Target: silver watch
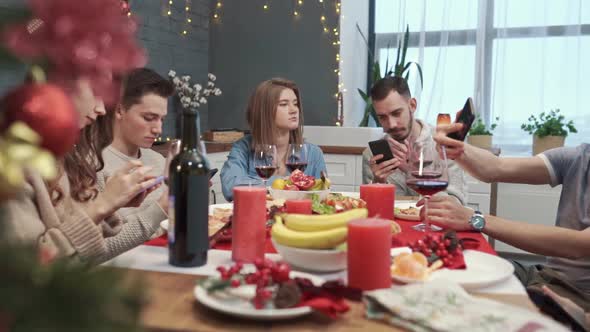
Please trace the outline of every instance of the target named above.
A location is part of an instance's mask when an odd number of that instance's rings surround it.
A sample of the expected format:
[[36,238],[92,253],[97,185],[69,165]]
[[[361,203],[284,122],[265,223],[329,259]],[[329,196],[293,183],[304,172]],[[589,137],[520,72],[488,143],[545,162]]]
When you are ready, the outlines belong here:
[[469,220],[469,224],[473,230],[481,232],[485,227],[486,223],[484,215],[479,211],[475,211],[473,215]]

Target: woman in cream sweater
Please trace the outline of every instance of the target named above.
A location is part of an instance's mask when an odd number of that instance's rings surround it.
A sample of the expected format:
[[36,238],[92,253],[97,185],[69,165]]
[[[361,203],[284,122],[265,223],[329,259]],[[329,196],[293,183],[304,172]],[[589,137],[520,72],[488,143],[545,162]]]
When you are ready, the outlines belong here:
[[[2,204],[3,213],[1,241],[36,242],[44,257],[67,257],[78,260],[96,263],[103,261],[129,248],[121,244],[126,239],[115,235],[116,231],[104,233],[103,229],[112,229],[114,225],[120,224],[120,219],[115,212],[120,208],[126,206],[138,206],[149,192],[156,189],[154,176],[149,174],[150,168],[142,166],[141,162],[131,162],[111,176],[102,188],[97,186],[97,171],[102,168],[102,161],[96,147],[94,130],[91,124],[100,116],[106,113],[103,103],[95,98],[88,83],[80,80],[71,96],[75,107],[79,113],[81,133],[79,141],[74,147],[59,163],[61,177],[55,182],[45,183],[37,172],[27,171],[27,183],[17,197]],[[165,219],[166,199],[162,198],[131,217],[136,219],[155,218]],[[115,236],[105,238],[104,234]]]

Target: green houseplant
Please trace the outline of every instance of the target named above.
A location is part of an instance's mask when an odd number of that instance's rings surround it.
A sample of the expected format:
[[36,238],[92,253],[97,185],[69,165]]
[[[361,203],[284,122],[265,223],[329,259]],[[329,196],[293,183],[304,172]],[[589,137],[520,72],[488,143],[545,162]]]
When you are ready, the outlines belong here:
[[[381,77],[381,68],[379,62],[375,61],[375,57],[370,48],[366,38],[360,29],[360,28],[357,24],[357,29],[367,46],[369,53],[369,62],[372,63],[371,78],[370,87],[375,82],[386,76],[396,76],[403,77],[408,81],[411,66],[415,65],[418,70],[421,86],[423,86],[423,76],[421,67],[418,63],[411,61],[406,62],[406,56],[409,38],[409,26],[407,26],[403,39],[399,41],[397,51],[396,62],[390,68],[389,63],[389,58],[386,59],[385,70],[385,74]],[[361,127],[367,127],[369,123],[369,117],[372,117],[376,123],[379,123],[370,97],[368,92],[366,92],[360,89],[357,89],[366,104],[363,117],[359,125]]]
[[485,149],[491,149],[492,145],[492,138],[494,129],[497,127],[497,121],[499,121],[499,117],[496,117],[494,122],[488,127],[485,124],[479,114],[469,131],[469,135],[467,138],[469,144]]
[[552,110],[548,113],[542,112],[537,119],[536,115],[531,115],[528,119],[528,123],[521,124],[521,128],[533,136],[533,155],[535,155],[551,148],[560,147],[564,145],[565,137],[570,133],[577,133],[577,131],[572,120],[566,123],[565,121],[565,117],[561,114],[559,109]]

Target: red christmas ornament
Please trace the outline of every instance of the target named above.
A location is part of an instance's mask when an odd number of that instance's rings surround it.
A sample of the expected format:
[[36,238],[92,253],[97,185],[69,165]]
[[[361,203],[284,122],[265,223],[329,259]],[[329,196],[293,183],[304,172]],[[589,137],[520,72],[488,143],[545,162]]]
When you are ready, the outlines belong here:
[[114,78],[125,75],[129,70],[144,66],[147,61],[146,55],[136,39],[138,24],[135,18],[121,14],[122,6],[121,0],[87,0],[83,1],[63,0],[28,0],[29,6],[33,17],[28,21],[6,26],[0,38],[0,42],[17,57],[29,59],[45,59],[51,64],[48,76],[50,81],[68,88],[79,78],[87,78],[96,96],[101,97],[107,103],[117,101],[120,91]]
[[130,11],[130,6],[127,0],[121,0],[121,10],[124,15],[127,15]]
[[57,157],[62,156],[71,149],[78,138],[80,132],[78,115],[70,99],[62,89],[52,84],[37,84],[33,83],[20,86],[3,97],[0,103],[0,108],[4,109],[2,126],[6,127],[16,121],[24,122],[42,137],[41,146],[51,151]]

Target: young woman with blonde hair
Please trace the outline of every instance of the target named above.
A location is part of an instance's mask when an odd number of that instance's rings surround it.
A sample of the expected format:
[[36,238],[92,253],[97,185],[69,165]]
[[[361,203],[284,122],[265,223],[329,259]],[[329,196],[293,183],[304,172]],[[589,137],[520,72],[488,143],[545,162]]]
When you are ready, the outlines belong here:
[[223,194],[228,201],[233,200],[233,186],[253,183],[260,183],[261,179],[257,174],[254,158],[255,147],[261,145],[274,145],[276,149],[276,172],[269,178],[269,182],[276,178],[285,176],[290,173],[287,167],[288,150],[290,144],[301,144],[305,145],[307,164],[304,173],[319,178],[326,168],[322,151],[315,145],[303,141],[303,112],[300,93],[298,87],[294,82],[280,78],[274,78],[260,83],[250,97],[246,113],[247,119],[251,134],[234,143],[227,160],[221,171],[221,179]]

